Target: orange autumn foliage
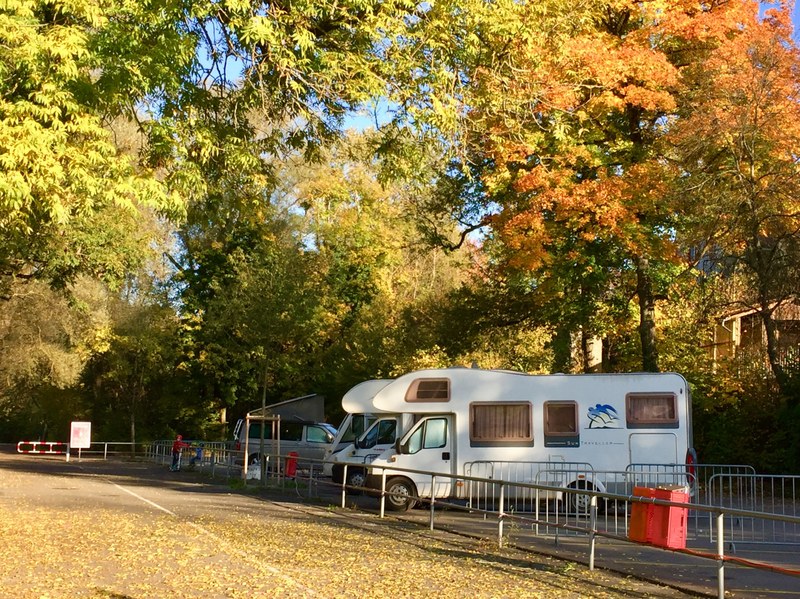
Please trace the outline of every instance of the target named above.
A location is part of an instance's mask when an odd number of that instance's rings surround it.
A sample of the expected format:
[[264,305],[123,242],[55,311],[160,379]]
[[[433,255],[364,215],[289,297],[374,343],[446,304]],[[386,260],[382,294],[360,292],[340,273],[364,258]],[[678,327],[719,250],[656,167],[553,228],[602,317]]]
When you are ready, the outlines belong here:
[[590,18],[581,21],[569,35],[538,45],[528,37],[516,41],[512,50],[517,77],[514,81],[488,73],[480,83],[487,92],[502,95],[506,109],[475,110],[487,125],[484,150],[495,166],[484,180],[501,207],[492,222],[509,250],[508,263],[516,268],[537,269],[560,258],[548,254],[548,245],[564,234],[579,240],[608,240],[631,255],[646,254],[670,261],[677,257],[673,234],[676,207],[668,205],[671,184],[677,172],[668,157],[668,134],[683,110],[684,73],[705,61],[710,51],[745,37],[743,24],[759,21],[756,2],[713,2],[701,4],[679,0],[655,0],[650,2],[618,1],[589,4]]

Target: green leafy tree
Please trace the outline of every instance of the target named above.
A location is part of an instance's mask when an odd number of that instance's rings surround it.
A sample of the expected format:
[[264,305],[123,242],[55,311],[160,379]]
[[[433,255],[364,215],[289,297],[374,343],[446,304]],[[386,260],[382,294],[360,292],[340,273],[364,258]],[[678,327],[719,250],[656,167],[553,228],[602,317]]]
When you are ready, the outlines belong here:
[[[195,398],[184,392],[185,379],[177,368],[179,353],[176,317],[170,308],[152,303],[115,298],[109,303],[113,323],[104,333],[101,344],[93,354],[82,377],[89,393],[88,402],[97,433],[109,439],[127,438],[133,443],[169,435],[176,426],[187,425],[187,419],[181,410]],[[184,430],[184,434],[201,432],[194,419],[193,430]]]
[[87,415],[86,407],[77,388],[83,368],[108,324],[105,288],[85,277],[75,284],[70,300],[41,282],[16,283],[8,300],[0,303],[0,437],[7,441],[18,441],[24,438],[48,437],[53,440],[65,440],[69,421]]
[[180,207],[149,173],[138,171],[130,157],[119,153],[97,107],[99,99],[94,84],[96,70],[103,59],[93,48],[93,33],[108,26],[110,7],[102,9],[92,2],[63,3],[11,0],[0,11],[0,286],[1,295],[7,298],[13,280],[42,279],[60,288],[71,284],[82,272],[98,276],[118,284],[125,269],[138,263],[135,222],[143,206],[174,213]]

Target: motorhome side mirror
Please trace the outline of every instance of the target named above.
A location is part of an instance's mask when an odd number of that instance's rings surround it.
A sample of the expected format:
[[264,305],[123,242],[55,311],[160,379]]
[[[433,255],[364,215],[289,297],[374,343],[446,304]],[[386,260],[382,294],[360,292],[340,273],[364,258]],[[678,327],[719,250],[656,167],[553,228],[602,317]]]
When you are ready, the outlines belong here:
[[403,452],[402,444],[400,439],[397,439],[394,445],[395,453],[400,454],[404,453]]

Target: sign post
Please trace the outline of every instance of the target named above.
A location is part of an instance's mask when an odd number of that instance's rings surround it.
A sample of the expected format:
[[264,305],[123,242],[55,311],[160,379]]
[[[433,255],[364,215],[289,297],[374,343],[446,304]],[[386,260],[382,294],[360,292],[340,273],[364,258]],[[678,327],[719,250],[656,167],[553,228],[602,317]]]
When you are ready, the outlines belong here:
[[[89,449],[91,445],[91,422],[77,422],[73,421],[71,424],[71,431],[69,449],[76,448],[78,449],[78,458],[80,461],[81,453],[81,449],[85,448]],[[69,450],[67,456],[67,462],[69,459]]]

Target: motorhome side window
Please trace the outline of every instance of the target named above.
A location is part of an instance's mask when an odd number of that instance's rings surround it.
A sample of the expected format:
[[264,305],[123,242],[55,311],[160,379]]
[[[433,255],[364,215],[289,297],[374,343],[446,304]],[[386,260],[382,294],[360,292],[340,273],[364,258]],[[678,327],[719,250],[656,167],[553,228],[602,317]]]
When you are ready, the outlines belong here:
[[545,446],[554,447],[578,447],[580,444],[578,424],[578,409],[577,402],[571,401],[549,401],[544,403],[544,424]]
[[528,402],[494,402],[492,403],[474,403],[470,405],[470,445],[475,447],[486,446],[533,446],[534,442],[532,430],[532,405]]
[[444,418],[433,418],[425,421],[409,438],[406,444],[406,449],[405,453],[412,454],[416,453],[422,449],[433,449],[445,447],[447,440],[447,420]]
[[416,379],[410,384],[405,396],[405,402],[448,402],[450,399],[450,380],[446,378],[429,378],[427,379]]
[[627,427],[632,428],[678,428],[677,397],[672,393],[631,393],[626,396],[626,411]]

